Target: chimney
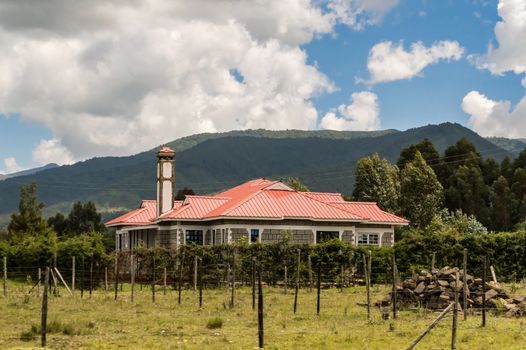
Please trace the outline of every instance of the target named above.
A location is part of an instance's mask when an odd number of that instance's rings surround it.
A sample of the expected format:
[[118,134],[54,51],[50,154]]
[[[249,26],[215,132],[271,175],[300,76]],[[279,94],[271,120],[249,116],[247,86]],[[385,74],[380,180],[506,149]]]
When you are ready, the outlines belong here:
[[175,153],[170,147],[162,147],[157,153],[157,215],[160,216],[173,208],[175,195],[175,168],[174,170],[175,162]]

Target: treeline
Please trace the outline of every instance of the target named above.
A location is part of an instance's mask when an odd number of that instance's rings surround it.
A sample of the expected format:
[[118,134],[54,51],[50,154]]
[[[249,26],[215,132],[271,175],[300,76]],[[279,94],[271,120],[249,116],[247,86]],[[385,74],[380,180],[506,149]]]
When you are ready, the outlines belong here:
[[101,220],[101,216],[92,202],[83,203],[79,202],[74,204],[69,214],[65,216],[59,213],[46,220],[43,216],[44,204],[39,202],[36,196],[36,183],[21,186],[19,210],[11,215],[11,219],[6,231],[0,231],[0,256],[8,257],[9,267],[41,267],[52,264],[53,256],[57,255],[58,259],[68,259],[72,256],[88,258],[94,257],[100,260],[106,257],[106,253],[114,249],[114,241],[113,234],[107,232]]
[[500,164],[491,157],[485,157],[466,139],[462,138],[455,145],[449,146],[441,156],[432,143],[427,139],[402,150],[396,165],[376,155],[360,159],[356,168],[356,180],[352,196],[353,200],[375,201],[385,210],[399,214],[410,219],[413,225],[422,228],[427,226],[435,215],[444,207],[451,212],[459,210],[468,215],[472,215],[488,229],[494,231],[507,231],[525,226],[526,215],[526,149],[515,159],[504,158]]

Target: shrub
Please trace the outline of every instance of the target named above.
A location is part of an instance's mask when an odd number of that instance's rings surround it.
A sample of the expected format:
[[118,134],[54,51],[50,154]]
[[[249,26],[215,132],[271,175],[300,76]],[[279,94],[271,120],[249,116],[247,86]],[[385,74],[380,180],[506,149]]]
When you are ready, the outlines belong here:
[[217,329],[222,327],[223,323],[223,322],[222,318],[218,317],[214,317],[214,318],[209,319],[206,326],[209,329]]

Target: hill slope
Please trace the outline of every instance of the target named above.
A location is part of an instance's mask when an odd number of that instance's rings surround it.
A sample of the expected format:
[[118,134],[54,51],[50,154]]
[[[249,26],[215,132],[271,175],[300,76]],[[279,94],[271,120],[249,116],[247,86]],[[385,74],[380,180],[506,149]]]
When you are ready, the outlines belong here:
[[500,137],[488,137],[486,139],[501,148],[508,151],[515,157],[519,155],[521,151],[523,151],[526,147],[526,139],[511,139]]
[[[246,180],[259,177],[280,178],[288,176],[298,176],[314,191],[337,191],[350,194],[354,180],[354,170],[356,162],[359,158],[376,152],[394,162],[402,148],[428,137],[440,152],[463,136],[467,138],[485,155],[500,159],[510,154],[472,131],[457,124],[446,123],[439,125],[431,125],[402,132],[391,130],[381,132],[289,131],[270,131],[260,130],[238,131],[220,134],[202,134],[180,139],[168,144],[178,152],[176,158],[176,188],[190,186],[199,194],[212,193],[235,185]],[[18,186],[35,180],[38,184],[38,196],[48,207],[48,214],[58,210],[67,211],[74,200],[94,200],[99,207],[109,212],[120,211],[138,206],[140,198],[155,198],[155,149],[132,156],[96,158],[68,166],[46,170],[35,174],[0,181],[0,214],[6,214],[16,209],[18,202]]]

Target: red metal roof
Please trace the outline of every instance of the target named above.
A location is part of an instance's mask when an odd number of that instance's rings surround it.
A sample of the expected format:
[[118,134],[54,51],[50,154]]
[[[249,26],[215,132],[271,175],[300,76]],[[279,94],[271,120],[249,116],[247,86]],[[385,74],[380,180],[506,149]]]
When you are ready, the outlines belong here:
[[[124,224],[135,225],[145,225],[152,224],[152,220],[156,219],[156,200],[143,200],[140,207],[107,222],[106,223],[107,226],[120,225]],[[183,202],[181,201],[174,201],[174,208],[177,208],[181,206]]]
[[206,214],[212,211],[223,204],[227,203],[229,200],[229,198],[218,197],[212,196],[186,196],[186,199],[183,204],[176,209],[168,212],[160,216],[159,219],[201,219],[206,216]]
[[366,219],[372,222],[399,223],[409,223],[409,221],[405,219],[384,211],[379,208],[375,202],[330,202],[328,204],[339,208],[353,214],[357,215]]
[[214,196],[186,196],[185,202],[176,202],[174,209],[156,218],[156,201],[143,201],[141,207],[110,221],[105,225],[143,225],[164,220],[211,220],[224,217],[252,219],[257,218],[282,219],[287,218],[298,218],[314,220],[368,222],[373,223],[377,222],[397,224],[408,224],[407,220],[381,210],[375,203],[365,202],[345,202],[340,193],[303,192],[297,192],[281,182],[264,179],[255,179],[220,193]]

